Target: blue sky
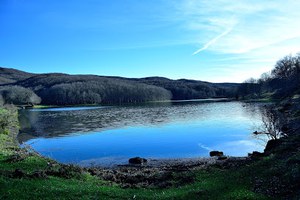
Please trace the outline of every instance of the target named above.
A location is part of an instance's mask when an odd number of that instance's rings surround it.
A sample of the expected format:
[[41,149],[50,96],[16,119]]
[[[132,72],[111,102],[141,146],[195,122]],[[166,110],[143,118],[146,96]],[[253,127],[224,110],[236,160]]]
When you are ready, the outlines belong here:
[[300,1],[286,0],[263,1],[259,0],[234,0],[230,1],[222,0],[108,0],[0,0],[0,66],[14,68],[36,73],[53,72],[59,72],[75,74],[91,74],[132,77],[162,76],[174,79],[185,78],[216,82],[241,82],[250,77],[258,78],[261,73],[271,70],[278,59],[289,54],[294,54],[300,51],[300,30],[299,26],[300,12]]

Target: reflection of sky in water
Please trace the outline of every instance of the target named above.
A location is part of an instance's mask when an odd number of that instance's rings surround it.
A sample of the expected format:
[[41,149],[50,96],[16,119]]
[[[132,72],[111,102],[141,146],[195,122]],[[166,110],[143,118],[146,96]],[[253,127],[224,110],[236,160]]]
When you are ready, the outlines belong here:
[[[52,115],[51,113],[44,112],[34,116],[26,115],[29,123],[35,122],[35,125],[23,128],[21,132],[21,139],[43,155],[49,156],[63,162],[74,162],[79,163],[99,161],[107,163],[115,159],[115,163],[122,162],[130,157],[139,156],[150,158],[176,158],[199,157],[207,157],[210,150],[222,150],[225,154],[233,156],[245,156],[249,152],[256,150],[263,150],[263,145],[258,141],[251,137],[250,133],[253,132],[254,124],[260,124],[260,114],[257,105],[245,106],[241,103],[235,102],[228,102],[224,103],[207,103],[175,105],[171,104],[154,106],[120,107],[114,107],[103,109],[68,112]],[[72,123],[62,127],[60,123],[56,126],[57,119],[67,121],[70,119]],[[102,119],[110,115],[111,122]],[[51,135],[51,131],[57,132],[57,135]],[[42,137],[38,137],[38,133],[44,133]],[[81,117],[81,121],[77,120],[76,116]],[[43,119],[49,122],[43,124]],[[35,134],[27,134],[31,132]]]

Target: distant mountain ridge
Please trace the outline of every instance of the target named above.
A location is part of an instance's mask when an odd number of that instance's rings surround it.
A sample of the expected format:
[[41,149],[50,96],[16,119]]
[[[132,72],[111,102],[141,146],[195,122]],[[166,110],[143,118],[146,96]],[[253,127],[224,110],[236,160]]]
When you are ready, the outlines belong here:
[[[0,94],[7,100],[13,102],[13,97],[7,98],[7,96],[21,95],[20,91],[24,88],[31,91],[41,98],[41,104],[62,105],[109,103],[123,103],[140,102],[162,100],[180,100],[219,97],[233,97],[240,84],[236,83],[212,83],[208,82],[184,79],[174,80],[163,77],[129,78],[110,76],[86,75],[72,75],[60,73],[56,73],[34,74],[10,68],[6,68],[0,67]],[[17,88],[18,86],[18,94],[13,94]]]

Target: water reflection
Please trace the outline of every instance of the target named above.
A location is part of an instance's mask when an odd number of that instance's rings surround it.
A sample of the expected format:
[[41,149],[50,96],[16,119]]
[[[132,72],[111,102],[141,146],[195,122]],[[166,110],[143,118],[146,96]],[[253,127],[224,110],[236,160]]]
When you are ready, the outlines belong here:
[[38,109],[40,108],[35,109],[35,108],[29,110],[29,111],[34,112],[41,112],[45,111],[48,112],[55,111],[53,112],[64,111],[72,111],[83,110],[98,109],[103,107],[95,106],[88,106],[90,107],[86,106],[88,107],[66,107],[50,108]]
[[99,107],[90,109],[62,110],[58,111],[48,110],[23,110],[20,114],[21,129],[19,137],[19,141],[31,144],[33,148],[43,154],[64,162],[86,163],[107,160],[115,160],[119,163],[124,161],[129,157],[136,156],[170,158],[207,156],[209,151],[213,149],[222,150],[231,155],[242,156],[253,150],[260,150],[264,147],[249,136],[254,126],[259,126],[261,118],[259,110],[260,104],[254,104],[250,105],[238,102],[212,102],[208,103],[200,102],[170,102],[163,103],[128,106]]

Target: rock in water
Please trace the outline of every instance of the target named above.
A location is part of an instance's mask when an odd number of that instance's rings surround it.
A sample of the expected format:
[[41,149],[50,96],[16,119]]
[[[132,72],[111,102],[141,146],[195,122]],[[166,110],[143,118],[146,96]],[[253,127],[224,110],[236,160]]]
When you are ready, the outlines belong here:
[[147,159],[139,157],[133,157],[135,158],[130,158],[129,161],[130,164],[142,164],[147,163]]
[[211,151],[210,154],[211,157],[216,156],[218,156],[219,157],[224,155],[222,151]]

